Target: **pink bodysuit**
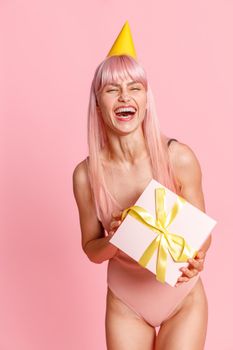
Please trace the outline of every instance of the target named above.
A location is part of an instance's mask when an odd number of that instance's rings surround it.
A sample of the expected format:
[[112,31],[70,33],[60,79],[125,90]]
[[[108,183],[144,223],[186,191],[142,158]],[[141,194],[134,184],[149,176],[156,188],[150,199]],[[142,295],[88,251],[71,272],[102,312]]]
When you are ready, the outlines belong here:
[[[184,282],[177,287],[172,287],[166,283],[163,284],[156,280],[155,276],[152,272],[141,266],[134,260],[124,252],[119,249],[113,258],[109,259],[107,271],[107,282],[108,286],[114,294],[137,314],[141,318],[154,327],[160,326],[162,322],[166,320],[179,304],[191,290],[197,282],[201,274],[196,275],[187,282]],[[122,210],[121,206],[120,206],[110,192],[109,193],[114,206],[114,210]],[[103,224],[105,229],[109,231],[110,218],[105,217]]]

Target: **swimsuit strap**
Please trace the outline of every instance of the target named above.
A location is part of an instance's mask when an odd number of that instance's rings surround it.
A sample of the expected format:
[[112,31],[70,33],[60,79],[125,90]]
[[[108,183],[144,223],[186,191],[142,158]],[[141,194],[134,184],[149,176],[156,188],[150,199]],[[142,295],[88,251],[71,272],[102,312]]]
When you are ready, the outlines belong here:
[[170,138],[172,139],[169,139],[168,144],[167,142],[168,148],[171,142],[172,140],[173,142],[173,140],[178,142],[178,140],[174,138]]

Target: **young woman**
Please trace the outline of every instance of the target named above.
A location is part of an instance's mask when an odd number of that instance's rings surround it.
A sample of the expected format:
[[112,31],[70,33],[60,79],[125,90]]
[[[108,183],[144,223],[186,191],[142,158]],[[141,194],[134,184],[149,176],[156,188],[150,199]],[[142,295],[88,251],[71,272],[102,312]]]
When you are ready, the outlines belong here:
[[[141,65],[129,55],[109,56],[97,67],[92,83],[90,95],[88,127],[89,156],[77,165],[73,174],[74,193],[79,211],[83,250],[92,262],[101,263],[108,259],[106,311],[105,325],[107,346],[108,350],[203,350],[206,336],[208,313],[207,299],[199,273],[203,268],[205,256],[211,241],[211,235],[194,259],[190,259],[188,268],[181,269],[183,273],[174,287],[158,282],[150,271],[144,268],[122,251],[108,241],[121,223],[121,211],[133,205],[153,178],[183,197],[201,210],[205,211],[200,166],[197,158],[189,146],[175,139],[170,139],[161,133],[156,115],[153,97],[145,72]],[[160,327],[157,335],[156,327]]]

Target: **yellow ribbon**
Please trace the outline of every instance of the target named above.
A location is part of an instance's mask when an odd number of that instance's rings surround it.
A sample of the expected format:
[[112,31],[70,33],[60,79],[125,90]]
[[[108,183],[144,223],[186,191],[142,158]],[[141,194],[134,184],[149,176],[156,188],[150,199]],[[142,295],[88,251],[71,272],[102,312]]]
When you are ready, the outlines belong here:
[[142,207],[134,205],[128,208],[123,211],[121,218],[123,220],[127,214],[129,214],[144,225],[148,227],[154,232],[158,233],[154,240],[148,246],[138,261],[141,266],[146,267],[146,266],[156,250],[158,249],[156,268],[156,279],[163,283],[165,282],[167,262],[167,253],[169,252],[175,262],[185,262],[196,255],[197,251],[190,248],[183,237],[173,233],[169,233],[167,229],[168,227],[173,221],[183,205],[187,201],[178,195],[177,200],[168,215],[164,208],[164,203],[166,194],[165,192],[165,188],[155,188],[155,197],[156,201],[155,205],[156,211],[156,219],[146,210]]

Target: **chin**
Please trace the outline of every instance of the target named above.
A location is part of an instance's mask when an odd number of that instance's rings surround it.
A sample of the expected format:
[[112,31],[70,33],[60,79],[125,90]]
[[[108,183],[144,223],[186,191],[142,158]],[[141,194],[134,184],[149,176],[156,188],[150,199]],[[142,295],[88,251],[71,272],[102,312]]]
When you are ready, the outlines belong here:
[[141,128],[142,124],[142,123],[136,124],[138,125],[126,126],[126,124],[124,128],[123,126],[121,127],[116,125],[114,128],[114,132],[117,133],[125,135],[129,134],[133,132],[139,128]]

